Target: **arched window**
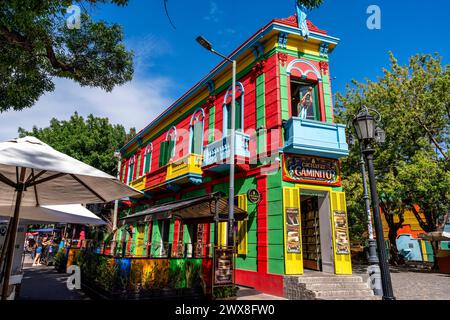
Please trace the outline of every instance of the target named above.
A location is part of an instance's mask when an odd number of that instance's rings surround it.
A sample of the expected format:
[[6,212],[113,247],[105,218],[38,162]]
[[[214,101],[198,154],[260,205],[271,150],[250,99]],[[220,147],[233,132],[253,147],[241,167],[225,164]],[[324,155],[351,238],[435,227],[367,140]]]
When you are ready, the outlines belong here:
[[320,120],[320,107],[319,103],[321,75],[318,69],[309,61],[302,59],[296,59],[290,62],[286,70],[288,76],[290,76],[290,96],[291,112],[292,116],[296,116],[303,119],[316,120]]
[[173,125],[167,133],[165,141],[162,142],[160,148],[159,162],[159,166],[161,167],[169,163],[169,161],[174,158],[175,153],[176,133],[176,129]]
[[149,172],[150,172],[151,168],[152,154],[153,150],[153,146],[151,142],[146,146],[144,153],[144,158],[143,171],[143,175],[144,175]]
[[[241,82],[237,82],[236,85],[235,116],[235,131],[244,131],[244,88]],[[223,136],[227,136],[230,128],[231,130],[231,108],[232,90],[231,86],[227,91],[224,98],[223,107]]]
[[130,184],[133,180],[134,166],[135,160],[135,156],[132,156],[129,161],[128,167],[128,171],[127,184]]
[[189,147],[190,153],[197,154],[201,155],[203,150],[203,134],[204,122],[205,114],[203,109],[199,107],[194,113],[191,118],[190,125],[190,145]]

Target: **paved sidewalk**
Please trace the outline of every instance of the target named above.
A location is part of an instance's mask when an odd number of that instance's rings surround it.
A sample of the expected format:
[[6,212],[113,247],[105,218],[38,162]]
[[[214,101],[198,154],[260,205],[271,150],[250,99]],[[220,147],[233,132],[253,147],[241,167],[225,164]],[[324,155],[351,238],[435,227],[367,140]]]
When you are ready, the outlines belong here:
[[[437,273],[421,270],[416,271],[411,268],[405,267],[394,267],[390,266],[390,272],[394,294],[397,300],[450,300],[450,274],[445,274]],[[368,266],[354,265],[353,269],[355,274],[363,275],[367,267]]]
[[24,273],[19,296],[16,300],[90,300],[84,293],[79,290],[69,290],[66,285],[68,275],[63,273],[58,273],[53,266],[32,266],[30,257],[27,254],[24,264]]
[[256,290],[249,288],[240,286],[239,288],[240,288],[237,294],[237,299],[235,300],[287,300],[287,299],[280,297],[263,293],[260,292]]

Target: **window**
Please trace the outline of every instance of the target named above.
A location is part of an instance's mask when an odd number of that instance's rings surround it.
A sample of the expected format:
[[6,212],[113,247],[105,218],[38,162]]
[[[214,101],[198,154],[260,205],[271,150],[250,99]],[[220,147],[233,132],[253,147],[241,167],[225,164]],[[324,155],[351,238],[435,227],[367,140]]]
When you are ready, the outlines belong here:
[[136,171],[135,174],[135,179],[139,178],[140,176],[141,160],[141,156],[142,158],[140,151],[139,154],[137,156],[136,166],[135,171]]
[[127,184],[129,184],[131,183],[133,179],[134,167],[135,156],[134,156],[130,158],[129,163],[128,171]]
[[190,124],[190,153],[197,154],[201,155],[203,150],[203,133],[204,119],[205,117],[203,109],[199,108],[192,116]]
[[172,127],[168,132],[166,136],[166,140],[161,143],[160,148],[159,163],[159,167],[161,167],[167,165],[172,158],[174,157],[175,153],[176,132],[176,128]]
[[143,171],[143,175],[144,175],[149,172],[150,172],[151,168],[152,155],[153,147],[152,143],[149,143],[146,147],[144,153],[144,158]]
[[303,119],[316,120],[320,120],[317,83],[311,82],[307,82],[293,79],[291,82],[291,110],[292,116],[299,117]]
[[[235,127],[236,131],[244,131],[244,88],[241,82],[237,82],[236,86],[235,115]],[[229,129],[231,129],[231,108],[232,88],[229,88],[226,93],[224,98],[223,109],[223,135],[227,137]]]

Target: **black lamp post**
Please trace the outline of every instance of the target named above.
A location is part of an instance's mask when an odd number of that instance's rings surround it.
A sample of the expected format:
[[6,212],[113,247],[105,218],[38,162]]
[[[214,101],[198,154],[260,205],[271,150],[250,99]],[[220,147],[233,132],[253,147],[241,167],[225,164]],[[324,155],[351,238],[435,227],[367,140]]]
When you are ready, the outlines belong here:
[[379,207],[379,200],[376,185],[373,162],[373,156],[375,151],[371,145],[375,142],[384,142],[385,134],[383,130],[377,126],[377,120],[370,114],[368,109],[364,107],[353,120],[353,124],[365,158],[367,163],[369,179],[369,183],[371,192],[371,200],[373,213],[379,260],[383,293],[383,300],[395,300],[391,280],[387,257],[387,253],[385,247],[385,243]]

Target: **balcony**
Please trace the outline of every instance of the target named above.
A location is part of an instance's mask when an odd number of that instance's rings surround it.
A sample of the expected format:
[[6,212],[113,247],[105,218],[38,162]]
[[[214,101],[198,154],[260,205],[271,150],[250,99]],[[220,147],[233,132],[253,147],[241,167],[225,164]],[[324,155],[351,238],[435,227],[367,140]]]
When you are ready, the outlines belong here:
[[283,150],[286,153],[297,153],[328,158],[338,159],[348,155],[348,146],[346,142],[345,129],[345,125],[339,124],[334,124],[311,120],[302,119],[297,117],[292,117],[285,125],[285,146]]
[[[210,169],[217,171],[225,170],[228,166],[227,164],[230,154],[230,148],[229,146],[230,136],[227,136],[204,147],[204,152],[203,167],[210,167]],[[235,154],[237,159],[244,159],[244,160],[250,156],[250,152],[249,147],[250,136],[243,133],[239,131],[236,131],[235,138]],[[219,165],[213,167],[211,165]]]
[[144,189],[145,189],[146,178],[145,175],[132,181],[129,185],[134,188],[141,191]]
[[200,155],[194,154],[190,154],[185,157],[172,162],[167,165],[166,182],[173,182],[177,184],[181,184],[189,182],[197,184],[202,182],[202,163],[203,157]]

